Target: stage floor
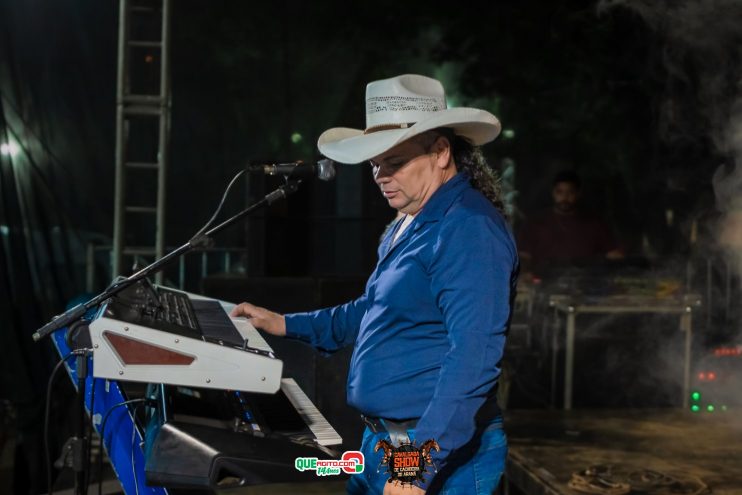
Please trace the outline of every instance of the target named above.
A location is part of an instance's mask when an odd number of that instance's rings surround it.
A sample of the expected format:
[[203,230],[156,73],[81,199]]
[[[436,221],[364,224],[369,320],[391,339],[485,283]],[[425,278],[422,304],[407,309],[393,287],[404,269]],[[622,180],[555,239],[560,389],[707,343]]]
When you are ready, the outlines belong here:
[[[737,407],[724,412],[698,413],[678,409],[656,410],[509,410],[506,414],[506,427],[510,448],[507,471],[511,491],[529,495],[552,494],[579,494],[567,485],[573,473],[583,471],[593,465],[613,465],[616,470],[635,473],[642,470],[649,470],[677,476],[696,477],[702,481],[714,495],[742,494],[742,411]],[[674,493],[654,490],[641,493]]]

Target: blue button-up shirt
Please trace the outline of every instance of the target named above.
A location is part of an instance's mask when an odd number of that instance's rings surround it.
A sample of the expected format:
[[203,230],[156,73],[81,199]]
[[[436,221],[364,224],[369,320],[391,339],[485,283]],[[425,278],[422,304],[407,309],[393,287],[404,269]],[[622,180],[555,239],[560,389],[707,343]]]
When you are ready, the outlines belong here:
[[415,436],[420,442],[433,438],[441,446],[441,452],[433,455],[440,467],[450,453],[468,442],[475,433],[475,414],[494,390],[498,378],[516,283],[518,260],[513,236],[503,216],[483,195],[472,187],[466,174],[460,172],[438,189],[399,238],[393,243],[393,237],[401,222],[388,232],[379,247],[379,260],[362,296],[344,305],[312,312],[286,315],[287,336],[300,339],[328,352],[354,343],[347,385],[347,403],[369,416],[393,419],[419,418]]

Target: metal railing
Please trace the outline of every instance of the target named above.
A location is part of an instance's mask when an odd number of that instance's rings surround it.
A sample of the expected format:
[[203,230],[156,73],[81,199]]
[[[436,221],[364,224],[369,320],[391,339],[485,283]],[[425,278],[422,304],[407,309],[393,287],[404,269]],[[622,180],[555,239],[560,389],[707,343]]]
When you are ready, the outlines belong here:
[[[172,268],[166,271],[171,277],[164,276],[163,283],[168,286],[177,287],[182,290],[194,287],[196,282],[214,273],[241,273],[240,263],[235,263],[235,256],[243,257],[248,252],[248,248],[228,247],[213,247],[191,252],[179,258],[175,278],[172,278]],[[86,254],[86,288],[87,292],[93,292],[97,289],[96,282],[99,278],[109,281],[113,279],[113,247],[109,245],[97,245],[88,242]],[[143,267],[154,261],[144,256],[151,254],[151,249],[145,248],[139,250],[132,248],[126,252],[133,257],[137,264]],[[188,270],[189,260],[197,260],[196,269]],[[100,260],[102,253],[107,253],[107,261]],[[101,274],[97,271],[105,267],[107,273]],[[176,248],[171,247],[166,249],[166,253]]]

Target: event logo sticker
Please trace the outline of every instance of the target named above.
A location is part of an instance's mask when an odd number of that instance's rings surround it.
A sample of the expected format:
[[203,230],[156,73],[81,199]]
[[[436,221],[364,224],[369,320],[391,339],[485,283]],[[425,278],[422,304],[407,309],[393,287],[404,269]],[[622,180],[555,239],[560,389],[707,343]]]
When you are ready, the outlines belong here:
[[422,444],[420,448],[415,447],[414,442],[410,443],[401,443],[399,447],[395,447],[387,440],[379,440],[374,448],[374,453],[383,448],[384,452],[380,465],[387,465],[387,471],[390,475],[388,483],[397,481],[403,484],[411,484],[416,481],[422,481],[424,473],[428,472],[428,466],[432,467],[433,473],[438,471],[430,455],[431,450],[441,451],[437,442],[433,440],[428,440]]
[[315,457],[299,457],[295,459],[295,468],[299,471],[314,470],[317,476],[325,476],[338,475],[342,472],[349,474],[359,474],[363,472],[364,468],[364,456],[362,452],[356,451],[345,451],[340,460],[334,459],[319,459]]

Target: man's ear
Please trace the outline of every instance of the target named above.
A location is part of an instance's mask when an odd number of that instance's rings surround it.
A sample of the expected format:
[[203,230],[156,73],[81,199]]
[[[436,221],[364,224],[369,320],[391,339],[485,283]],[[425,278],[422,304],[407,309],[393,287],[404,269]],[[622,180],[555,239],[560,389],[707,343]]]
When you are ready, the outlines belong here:
[[431,150],[437,155],[436,161],[436,165],[443,169],[447,169],[452,162],[452,148],[450,143],[447,138],[443,136],[439,136],[434,143]]

